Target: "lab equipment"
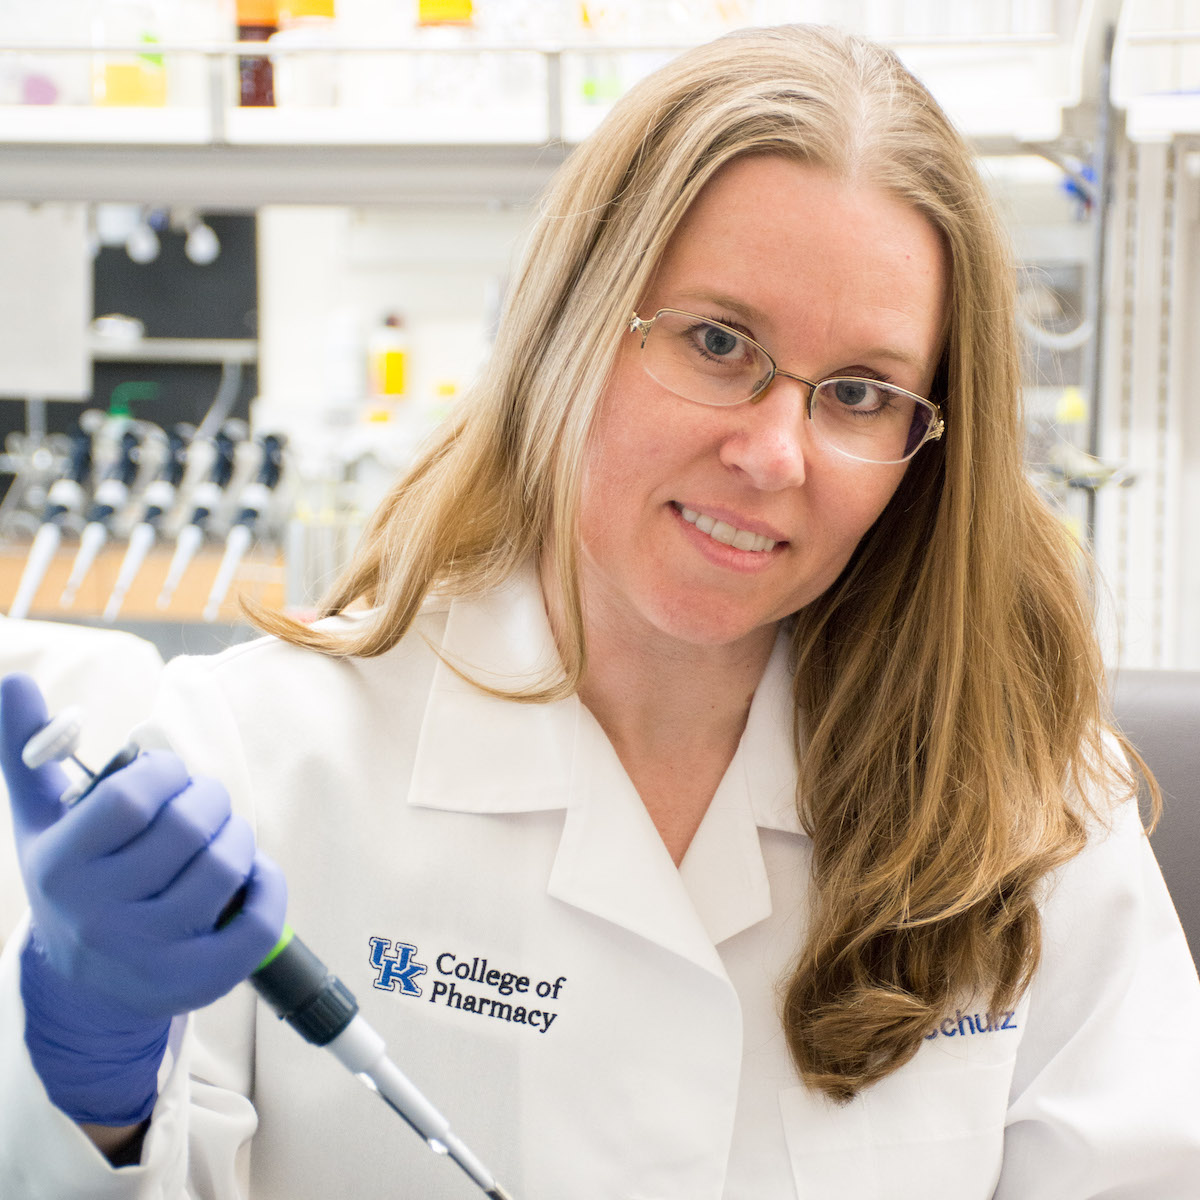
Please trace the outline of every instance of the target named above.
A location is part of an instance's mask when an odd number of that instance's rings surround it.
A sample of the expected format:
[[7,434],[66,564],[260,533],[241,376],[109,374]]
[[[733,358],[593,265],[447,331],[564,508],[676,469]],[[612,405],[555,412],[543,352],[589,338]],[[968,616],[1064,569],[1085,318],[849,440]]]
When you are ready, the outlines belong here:
[[41,524],[34,538],[9,614],[13,619],[27,616],[50,564],[60,544],[64,522],[82,511],[86,500],[85,485],[91,472],[93,428],[83,421],[72,435],[66,473],[53,483],[48,491]]
[[140,432],[131,426],[121,433],[117,457],[97,487],[73,566],[60,599],[60,607],[70,607],[78,591],[100,551],[108,539],[112,520],[126,504],[130,489],[138,475],[142,438]]
[[193,433],[192,426],[180,424],[168,433],[167,453],[158,476],[145,490],[143,514],[130,533],[127,548],[112,591],[103,614],[105,621],[113,622],[119,613],[125,596],[157,537],[159,524],[174,505],[177,492],[185,471],[189,444]]
[[238,566],[252,542],[257,523],[270,502],[272,493],[279,483],[282,474],[283,456],[286,438],[278,434],[267,434],[260,440],[261,462],[256,479],[245,487],[239,498],[239,513],[228,533],[222,561],[213,582],[203,614],[204,619],[209,622],[215,621]]
[[[159,870],[174,879],[173,863],[162,864],[162,849],[171,839],[170,821],[181,815],[191,820],[190,832],[216,824],[219,838],[239,819],[228,815],[228,794],[212,781],[186,780],[178,760],[167,754],[142,755],[131,742],[95,775],[75,758],[81,726],[78,710],[69,709],[49,721],[33,680],[18,676],[4,680],[0,701],[3,765],[13,799],[19,846],[72,812],[81,812],[75,827],[78,861],[65,875],[75,911],[67,918],[68,944],[79,947],[74,923],[85,912],[112,945],[122,950],[109,958],[126,966],[133,923],[141,921],[155,947],[157,974],[164,973],[159,963],[174,950],[157,917],[144,915],[160,898],[107,901],[97,861],[122,857],[122,896],[139,895],[154,884],[147,873],[131,888],[131,874]],[[213,1000],[244,976],[269,1006],[309,1042],[326,1048],[409,1125],[435,1153],[448,1155],[491,1200],[512,1200],[493,1175],[453,1131],[448,1122],[387,1056],[385,1042],[361,1015],[353,994],[286,925],[272,949],[256,966],[231,980],[228,969],[215,976],[216,957],[205,955],[205,970],[198,972],[190,947],[179,963],[188,981],[171,980],[147,1002],[145,974],[137,968],[122,973],[137,984],[134,994],[115,997],[138,1018],[123,1044],[134,1043],[141,1077],[160,1060],[166,1036],[150,1022]],[[122,806],[127,813],[131,797],[148,819],[144,828],[121,826],[102,808],[93,820],[76,806],[112,773],[129,768]],[[33,976],[31,994],[46,991],[55,1005],[69,998],[78,1007],[75,981],[68,990],[61,985],[78,966],[78,948],[68,970],[54,971],[51,956],[36,947],[28,967]],[[221,908],[210,941],[221,959],[221,940],[240,926],[261,931],[264,923],[239,920],[260,898],[254,877]],[[89,777],[64,805],[63,772],[44,773],[47,764],[71,759]],[[41,919],[53,927],[64,922],[60,904],[31,894],[36,929]],[[40,867],[64,879],[63,861]],[[93,1026],[85,1034],[93,1045],[103,1044]],[[145,1117],[125,1112],[120,1119],[130,1124]],[[269,862],[255,852],[255,869]],[[92,1013],[91,1001],[82,1006],[85,1020]],[[245,937],[237,946],[244,960]]]
[[[234,434],[234,422],[226,422],[213,438],[214,457],[208,478],[196,487],[193,497],[193,510],[188,522],[179,532],[174,553],[157,604],[160,609],[166,609],[187,568],[203,541],[207,526],[233,476],[238,438]],[[236,423],[240,433],[240,423]]]

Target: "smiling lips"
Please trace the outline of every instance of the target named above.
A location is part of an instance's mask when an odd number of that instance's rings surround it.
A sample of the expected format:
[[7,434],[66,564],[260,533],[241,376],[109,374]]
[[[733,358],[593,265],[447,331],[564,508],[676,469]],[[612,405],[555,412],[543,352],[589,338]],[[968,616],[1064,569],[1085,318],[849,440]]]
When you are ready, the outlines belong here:
[[680,505],[676,505],[677,509],[685,520],[716,541],[740,550],[754,552],[765,552],[774,549],[776,541],[766,536],[746,530],[740,530],[729,524]]

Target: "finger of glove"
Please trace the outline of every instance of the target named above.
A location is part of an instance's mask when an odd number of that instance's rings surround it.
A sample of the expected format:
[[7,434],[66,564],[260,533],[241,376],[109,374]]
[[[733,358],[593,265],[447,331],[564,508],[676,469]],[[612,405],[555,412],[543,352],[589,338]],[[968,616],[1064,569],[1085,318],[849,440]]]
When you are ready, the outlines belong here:
[[152,751],[141,755],[128,765],[100,782],[93,791],[68,812],[49,836],[63,841],[62,853],[80,863],[113,854],[145,833],[162,809],[185,789],[190,781],[186,768],[176,755],[165,751]]
[[178,947],[180,979],[186,974],[188,982],[187,1006],[195,1008],[216,1000],[254,972],[278,942],[284,928],[287,900],[286,884],[281,868],[260,851],[256,856],[247,883],[246,897],[240,911],[228,924],[217,930],[211,930]]
[[158,894],[137,903],[131,910],[131,918],[151,936],[167,940],[192,938],[211,932],[216,926],[225,907],[250,877],[254,868],[256,847],[252,831],[247,823],[239,816],[230,816],[213,838]]
[[[166,891],[172,883],[216,838],[231,817],[229,794],[217,780],[201,777],[189,781],[182,791],[163,804],[147,828],[115,852],[94,860],[89,869],[96,887],[116,900],[127,901],[146,900]],[[247,855],[246,871],[251,860]]]
[[35,682],[27,674],[10,674],[0,681],[0,764],[8,789],[18,836],[39,832],[53,824],[64,812],[60,798],[70,781],[56,761],[35,769],[28,768],[20,757],[27,741],[47,724],[48,716],[44,700]]

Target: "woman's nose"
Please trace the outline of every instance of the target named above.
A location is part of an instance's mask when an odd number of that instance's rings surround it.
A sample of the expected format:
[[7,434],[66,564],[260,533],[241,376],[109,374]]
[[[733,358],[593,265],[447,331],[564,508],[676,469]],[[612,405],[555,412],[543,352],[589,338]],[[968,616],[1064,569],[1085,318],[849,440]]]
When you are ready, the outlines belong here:
[[738,417],[721,446],[720,459],[727,466],[744,474],[753,485],[765,491],[774,491],[801,485],[805,480],[807,459],[812,447],[810,423],[807,418],[808,386],[793,378],[777,375],[764,393],[754,401],[744,403],[733,410]]

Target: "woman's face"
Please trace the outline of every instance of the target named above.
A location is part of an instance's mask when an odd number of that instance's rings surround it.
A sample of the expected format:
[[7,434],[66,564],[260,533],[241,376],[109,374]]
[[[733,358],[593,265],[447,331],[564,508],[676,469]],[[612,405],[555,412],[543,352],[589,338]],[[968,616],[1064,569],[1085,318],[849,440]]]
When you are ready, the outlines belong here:
[[[585,462],[581,517],[581,584],[590,634],[606,627],[619,636],[709,646],[766,643],[778,621],[810,603],[833,583],[898,486],[907,464],[877,465],[850,460],[815,441],[806,415],[807,387],[779,376],[759,401],[718,409],[682,400],[649,377],[643,369],[638,334],[626,335],[601,402]],[[841,181],[822,169],[764,155],[734,160],[708,183],[675,234],[636,312],[646,320],[666,306],[716,319],[747,333],[767,349],[782,369],[816,382],[836,374],[879,378],[927,396],[942,345],[948,269],[939,235],[923,216],[875,187]],[[760,537],[746,550],[727,544],[731,534],[719,525],[705,533],[695,514]]]

